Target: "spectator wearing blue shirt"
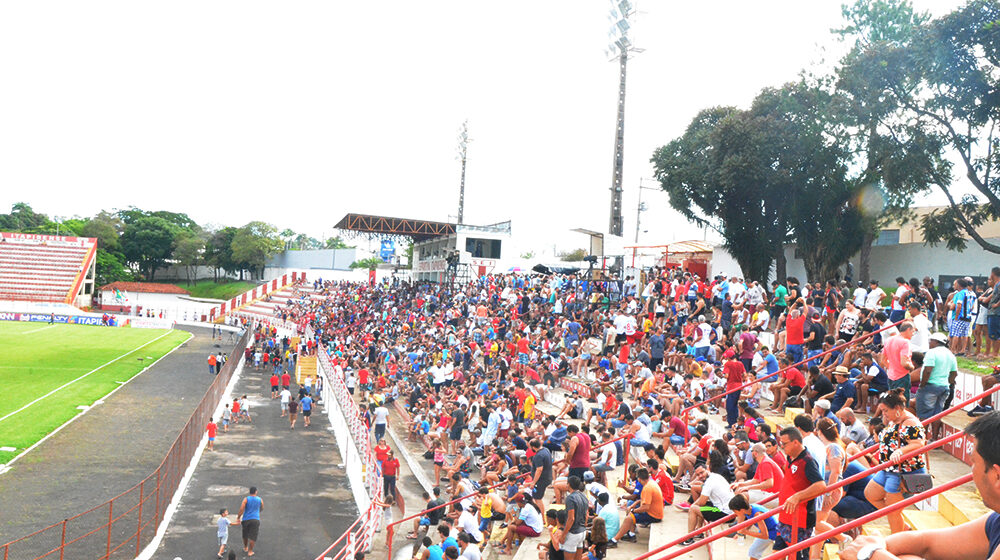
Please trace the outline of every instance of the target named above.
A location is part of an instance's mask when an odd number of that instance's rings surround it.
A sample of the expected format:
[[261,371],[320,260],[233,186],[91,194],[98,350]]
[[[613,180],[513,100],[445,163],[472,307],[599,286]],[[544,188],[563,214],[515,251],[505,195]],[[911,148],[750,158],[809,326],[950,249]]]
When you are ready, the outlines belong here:
[[[751,560],[758,560],[766,554],[777,534],[777,516],[771,516],[738,532],[754,539],[749,548],[748,555]],[[736,522],[744,522],[748,517],[752,518],[769,511],[762,506],[755,504],[749,504],[747,498],[741,494],[736,494],[729,502],[728,506],[736,516]]]
[[836,389],[831,401],[831,412],[836,413],[843,407],[851,407],[855,401],[856,395],[856,389],[850,377],[850,372],[845,366],[837,366],[834,370],[833,375],[837,384]]

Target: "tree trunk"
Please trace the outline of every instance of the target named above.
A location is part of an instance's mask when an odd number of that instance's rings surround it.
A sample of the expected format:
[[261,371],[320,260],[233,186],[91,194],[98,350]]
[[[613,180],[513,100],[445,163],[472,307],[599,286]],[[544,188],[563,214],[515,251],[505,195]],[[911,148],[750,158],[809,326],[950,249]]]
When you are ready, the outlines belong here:
[[872,246],[875,240],[875,236],[873,232],[869,230],[864,235],[859,257],[858,275],[857,280],[862,282],[864,286],[868,286],[870,281],[870,265]]
[[787,277],[787,261],[784,250],[784,247],[782,243],[777,253],[775,260],[775,279],[780,283],[784,284]]

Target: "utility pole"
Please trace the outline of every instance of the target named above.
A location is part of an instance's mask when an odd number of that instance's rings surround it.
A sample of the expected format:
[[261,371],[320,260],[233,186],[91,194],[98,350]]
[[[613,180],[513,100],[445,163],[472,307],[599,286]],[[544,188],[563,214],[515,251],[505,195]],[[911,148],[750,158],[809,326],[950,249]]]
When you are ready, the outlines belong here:
[[464,204],[465,182],[467,155],[467,147],[469,142],[468,133],[468,120],[463,122],[458,139],[458,157],[461,162],[461,172],[460,189],[459,204],[457,220],[458,225],[464,223]]

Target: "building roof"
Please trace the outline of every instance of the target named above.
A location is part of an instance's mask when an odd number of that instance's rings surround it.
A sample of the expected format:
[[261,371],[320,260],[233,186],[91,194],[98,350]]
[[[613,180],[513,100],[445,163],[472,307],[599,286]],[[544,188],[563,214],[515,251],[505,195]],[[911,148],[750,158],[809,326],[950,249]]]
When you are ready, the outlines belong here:
[[120,290],[125,292],[142,293],[176,294],[183,295],[190,295],[188,291],[175,285],[162,283],[138,282],[131,282],[117,281],[98,288],[101,291]]
[[373,235],[407,237],[415,241],[421,241],[436,237],[454,234],[456,230],[456,224],[428,221],[348,213],[334,227],[345,231],[363,235]]

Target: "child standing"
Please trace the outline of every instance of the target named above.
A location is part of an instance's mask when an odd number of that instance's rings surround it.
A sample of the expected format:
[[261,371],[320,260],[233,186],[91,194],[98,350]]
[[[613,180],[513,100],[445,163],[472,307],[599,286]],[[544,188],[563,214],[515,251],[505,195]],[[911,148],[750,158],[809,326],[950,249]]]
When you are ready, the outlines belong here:
[[214,451],[214,443],[216,436],[218,427],[213,417],[206,427],[208,435],[208,442],[207,449],[210,451]]
[[240,412],[239,411],[240,418],[245,420],[249,423],[253,422],[252,421],[249,411],[249,407],[247,401],[247,395],[243,395],[239,400]]
[[217,554],[217,558],[222,559],[228,542],[228,534],[229,526],[231,523],[228,517],[228,509],[222,508],[219,513],[220,517],[217,523],[217,538],[219,546]]
[[232,414],[228,403],[227,403],[224,410],[222,414],[222,423],[224,432],[228,432],[229,425],[232,418]]

